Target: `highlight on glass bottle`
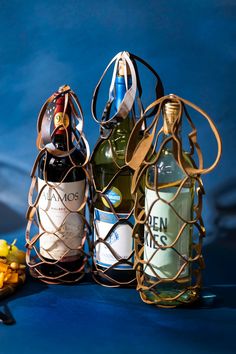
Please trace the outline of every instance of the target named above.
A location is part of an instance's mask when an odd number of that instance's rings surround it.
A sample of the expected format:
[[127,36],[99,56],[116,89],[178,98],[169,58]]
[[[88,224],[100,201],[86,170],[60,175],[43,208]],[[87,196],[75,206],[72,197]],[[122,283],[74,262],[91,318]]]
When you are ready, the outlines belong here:
[[[208,173],[217,165],[221,155],[221,140],[218,132],[213,122],[205,112],[191,102],[174,95],[168,95],[152,103],[146,110],[137,125],[141,125],[146,119],[147,112],[155,106],[159,109],[150,124],[145,130],[142,140],[136,146],[135,128],[129,140],[126,158],[127,164],[135,171],[132,181],[132,192],[135,198],[135,205],[134,209],[135,225],[133,232],[135,243],[135,265],[137,280],[137,288],[143,301],[149,304],[154,304],[161,307],[171,307],[191,303],[198,298],[202,284],[202,271],[204,264],[202,253],[202,243],[205,231],[202,215],[202,199],[204,191],[201,175]],[[214,163],[208,168],[203,167],[203,156],[197,140],[197,130],[189,113],[189,108],[195,110],[208,122],[217,142],[218,152]],[[188,151],[184,151],[181,136],[181,126],[185,119],[191,130],[188,135],[189,147]],[[199,163],[198,168],[196,159]]]
[[34,164],[31,175],[32,182],[29,192],[28,201],[29,205],[27,213],[26,244],[27,249],[26,256],[26,261],[32,276],[48,283],[70,283],[79,281],[84,275],[89,255],[86,251],[86,244],[90,231],[89,223],[86,218],[86,206],[88,202],[90,179],[87,169],[89,158],[89,147],[83,132],[83,113],[77,97],[70,87],[66,85],[59,88],[43,105],[38,118],[38,132],[37,145],[39,152]]
[[[140,62],[149,69],[155,78],[156,86],[156,97],[163,96],[163,88],[158,74],[143,60],[127,52],[119,52],[111,61],[104,72],[95,89],[92,102],[92,113],[96,122],[100,124],[100,136],[91,157],[92,184],[93,226],[93,241],[92,245],[93,261],[93,276],[96,282],[106,286],[133,286],[136,282],[136,277],[133,269],[134,257],[134,248],[132,234],[132,230],[134,223],[133,211],[134,205],[130,190],[132,177],[132,170],[125,163],[125,153],[129,137],[135,122],[143,110],[141,100],[141,88],[136,61]],[[96,110],[98,93],[103,78],[113,63],[114,67],[109,92],[109,97],[104,109],[101,120],[98,119]],[[142,126],[138,133],[137,142],[142,137]]]

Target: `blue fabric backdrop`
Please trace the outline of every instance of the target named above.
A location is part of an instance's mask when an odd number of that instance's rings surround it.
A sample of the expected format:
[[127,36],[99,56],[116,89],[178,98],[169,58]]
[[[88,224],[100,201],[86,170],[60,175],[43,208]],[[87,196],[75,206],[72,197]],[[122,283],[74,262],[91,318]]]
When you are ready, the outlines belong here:
[[[0,236],[11,240],[17,236],[19,244],[24,245],[25,212],[27,205],[27,194],[30,182],[29,173],[37,153],[35,145],[37,115],[42,104],[48,96],[64,83],[69,84],[79,96],[85,115],[85,132],[92,148],[98,134],[98,128],[91,118],[90,105],[93,89],[109,60],[119,51],[127,50],[140,56],[155,67],[163,81],[166,93],[175,93],[199,105],[214,118],[223,140],[223,156],[217,169],[204,179],[207,195],[205,199],[204,218],[208,232],[204,250],[207,266],[205,273],[205,284],[220,298],[220,305],[213,309],[164,311],[156,310],[141,303],[135,291],[103,289],[95,285],[72,287],[48,287],[29,281],[25,288],[8,302],[18,322],[12,329],[0,326],[0,353],[16,353],[18,345],[22,346],[26,335],[30,335],[29,348],[21,349],[21,353],[55,352],[66,353],[69,346],[71,352],[104,353],[153,353],[159,350],[163,353],[189,352],[206,353],[232,353],[236,351],[233,334],[236,329],[235,313],[236,279],[234,269],[236,245],[236,169],[235,165],[236,143],[235,133],[236,129],[235,109],[236,57],[235,43],[236,33],[236,3],[232,0],[159,0],[101,1],[68,0],[34,1],[0,0],[0,99],[1,109],[0,132]],[[201,130],[199,141],[207,155],[205,163],[210,163],[214,156],[214,142],[206,126],[200,120],[198,125]],[[152,94],[148,92],[145,98],[145,106],[152,101]],[[88,333],[95,339],[89,340]],[[42,325],[47,318],[48,325]]]

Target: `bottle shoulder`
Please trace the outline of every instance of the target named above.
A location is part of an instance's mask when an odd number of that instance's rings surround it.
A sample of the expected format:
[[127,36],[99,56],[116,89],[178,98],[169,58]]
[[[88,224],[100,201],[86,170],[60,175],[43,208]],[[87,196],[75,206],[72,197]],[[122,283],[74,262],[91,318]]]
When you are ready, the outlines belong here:
[[116,165],[116,163],[120,166],[124,165],[125,161],[125,156],[126,148],[127,144],[119,142],[118,139],[110,138],[111,139],[102,140],[100,141],[95,149],[94,153],[92,154],[91,161],[92,165]]
[[[115,164],[114,159],[121,168],[125,163],[125,157],[129,139],[131,132],[132,131],[120,128],[113,131],[109,139],[100,140],[97,144],[91,158],[91,162],[96,165],[103,164],[111,164],[111,165]],[[137,145],[142,136],[141,132],[137,138]]]
[[92,164],[101,164],[101,160],[103,161],[112,160],[112,152],[111,145],[108,139],[104,140],[99,140],[92,154],[91,159]]
[[[155,165],[150,166],[150,167],[147,172],[149,176],[149,180],[150,182],[154,179],[155,169],[155,167],[157,170],[159,183],[171,183],[179,180],[183,180],[187,175],[186,174],[182,169],[175,158],[173,152],[167,149],[163,149],[156,163],[156,167],[155,166]],[[183,156],[186,162],[191,166],[193,166],[189,155],[187,152],[183,152]]]
[[[54,182],[60,182],[67,172],[73,165],[69,157],[70,156],[62,157],[58,157],[53,155],[49,153],[45,153],[41,158],[39,162],[38,169],[38,177],[44,180],[44,168],[46,171],[48,180]],[[71,170],[67,177],[65,178],[65,182],[69,182],[81,180],[85,178],[85,174],[82,168],[76,167]],[[84,160],[83,154],[80,151],[76,150],[71,154],[71,158],[75,165],[79,166],[83,164]]]

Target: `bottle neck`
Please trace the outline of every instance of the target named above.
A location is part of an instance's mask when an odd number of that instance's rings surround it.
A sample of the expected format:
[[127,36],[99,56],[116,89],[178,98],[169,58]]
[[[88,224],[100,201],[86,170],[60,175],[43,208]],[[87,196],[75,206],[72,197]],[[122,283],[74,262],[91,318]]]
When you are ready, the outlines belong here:
[[[181,106],[179,102],[177,101],[171,100],[173,101],[168,101],[164,104],[163,111],[163,139],[164,140],[171,137],[171,133],[178,117],[181,111]],[[174,146],[176,142],[172,139],[171,139],[165,144],[165,149],[170,150],[168,151],[173,151]],[[181,140],[181,130],[179,127],[178,134],[178,136]],[[174,95],[169,95],[172,96]]]
[[73,144],[70,137],[70,133],[68,129],[67,128],[68,133],[68,137],[69,141],[68,142],[69,146],[67,146],[67,138],[66,131],[63,132],[65,133],[59,134],[55,134],[55,136],[53,138],[53,143],[57,149],[58,148],[60,150],[65,151],[72,148],[73,146]]
[[[117,112],[121,103],[123,100],[127,90],[124,76],[117,76],[115,82],[115,90],[116,96],[114,101],[115,111]],[[132,129],[134,124],[133,122],[132,115],[129,113],[127,117],[122,120],[123,121],[118,122],[114,130],[114,132],[121,130],[125,131],[128,133],[130,133]],[[130,88],[132,82],[130,77],[132,76],[128,75],[128,88]]]
[[[165,144],[164,149],[170,151],[168,152],[173,152],[174,148],[174,145],[175,143],[173,139],[171,139]],[[163,134],[162,141],[162,142],[168,138],[169,138],[173,135],[169,134]],[[181,139],[182,136],[181,131],[182,130],[179,130],[178,135],[179,138]]]
[[[64,115],[64,97],[61,97],[57,99],[56,106],[54,113],[54,128],[60,127],[56,130],[56,131],[53,137],[53,143],[56,147],[57,148],[64,151],[71,148],[73,144],[71,140],[71,109],[69,105],[68,106]],[[68,145],[67,142],[67,138],[68,140]]]

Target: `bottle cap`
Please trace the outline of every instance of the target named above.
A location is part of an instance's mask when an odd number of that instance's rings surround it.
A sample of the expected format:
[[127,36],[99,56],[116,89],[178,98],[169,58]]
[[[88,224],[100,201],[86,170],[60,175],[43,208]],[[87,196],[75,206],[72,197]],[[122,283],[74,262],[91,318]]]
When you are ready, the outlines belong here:
[[68,91],[70,91],[71,90],[69,85],[63,85],[59,87],[58,92],[58,93],[62,93]]
[[[168,135],[169,134],[171,133],[171,129],[173,125],[178,117],[181,107],[181,106],[180,102],[172,100],[168,101],[166,101],[163,108],[163,112],[164,124],[163,128],[164,130],[164,134]],[[169,97],[173,99],[174,99],[174,95],[170,93]]]
[[[118,75],[121,76],[125,76],[125,64],[123,60],[121,58],[118,63]],[[127,75],[131,75],[130,69],[127,63],[126,65]]]
[[[65,95],[63,94],[56,98],[56,106],[54,112],[54,126],[57,127],[61,125],[63,125],[57,130],[55,134],[61,134],[65,132],[65,129],[67,129],[70,123],[70,118],[71,109],[69,104],[68,102],[67,108],[65,114],[64,111],[65,99]],[[60,87],[59,87],[58,91],[56,94],[65,92],[66,91],[70,90],[70,87],[68,85],[64,85]]]

